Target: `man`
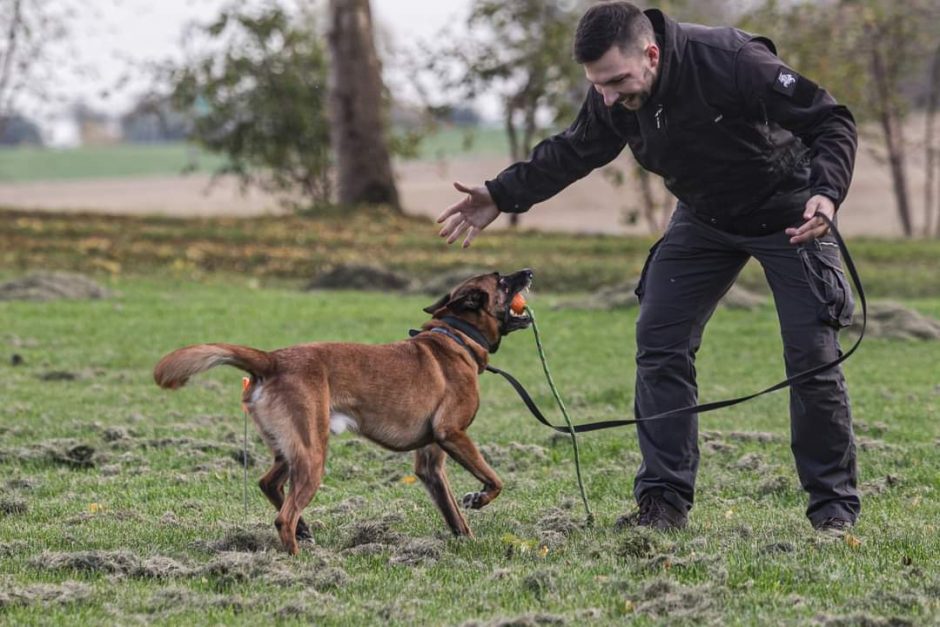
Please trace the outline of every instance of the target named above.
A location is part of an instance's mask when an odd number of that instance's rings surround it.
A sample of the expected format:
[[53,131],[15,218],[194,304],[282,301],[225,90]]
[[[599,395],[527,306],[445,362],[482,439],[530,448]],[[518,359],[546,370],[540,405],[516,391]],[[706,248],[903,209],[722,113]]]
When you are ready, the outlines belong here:
[[[576,120],[567,130],[536,145],[529,161],[514,164],[481,186],[454,185],[467,195],[440,215],[441,235],[451,244],[466,232],[465,247],[502,212],[522,212],[615,158],[628,145],[640,165],[662,176],[679,203],[664,236],[653,248],[636,290],[641,302],[637,330],[635,414],[639,418],[697,403],[694,361],[706,322],[746,261],[752,256],[760,262],[775,299],[783,340],[787,374],[792,375],[835,358],[839,353],[837,330],[851,321],[852,300],[831,235],[817,213],[833,218],[849,187],[858,142],[852,114],[825,91],[777,59],[772,41],[733,29],[676,23],[656,9],[643,12],[625,1],[593,5],[580,20],[573,50],[591,85]],[[845,383],[841,370],[836,367],[790,388],[791,446],[802,485],[809,495],[807,517],[817,530],[840,532],[854,523],[860,511],[854,438]],[[683,528],[692,505],[698,461],[697,416],[637,424],[642,460],[633,488],[639,507],[625,522],[660,529]]]

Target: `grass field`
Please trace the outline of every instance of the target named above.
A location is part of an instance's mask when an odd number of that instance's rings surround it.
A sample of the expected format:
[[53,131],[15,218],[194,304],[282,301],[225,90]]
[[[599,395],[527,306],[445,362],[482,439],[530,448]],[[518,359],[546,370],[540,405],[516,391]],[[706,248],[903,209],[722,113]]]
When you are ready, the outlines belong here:
[[[471,431],[507,484],[499,500],[469,517],[476,541],[450,539],[424,491],[411,475],[410,456],[387,453],[348,436],[333,437],[325,483],[308,512],[318,542],[293,559],[277,552],[272,511],[255,487],[267,455],[254,431],[250,432],[249,515],[242,511],[240,372],[229,369],[214,370],[176,394],[158,390],[149,376],[153,363],[165,351],[190,342],[222,340],[268,348],[317,339],[383,342],[399,339],[422,320],[427,298],[251,288],[246,280],[217,278],[197,283],[163,278],[112,280],[117,297],[99,302],[0,303],[3,352],[23,356],[23,366],[2,366],[0,421],[0,621],[11,624],[125,624],[140,620],[182,624],[251,624],[274,619],[323,624],[455,624],[502,619],[599,624],[717,621],[725,625],[851,619],[860,624],[928,623],[940,619],[940,575],[936,572],[940,433],[934,346],[873,340],[846,366],[860,442],[860,465],[865,497],[863,519],[849,539],[827,540],[813,534],[802,515],[805,500],[796,482],[787,442],[786,396],[780,394],[702,418],[703,459],[696,507],[688,530],[669,535],[613,530],[615,518],[630,508],[631,479],[639,458],[632,430],[602,432],[581,438],[588,490],[598,521],[594,529],[584,529],[568,444],[533,421],[505,383],[488,376],[481,381],[483,405]],[[577,421],[625,416],[632,406],[632,312],[552,311],[553,296],[533,298],[555,376]],[[775,315],[767,308],[754,314],[720,310],[710,327],[698,365],[704,400],[746,392],[780,378]],[[495,361],[530,385],[543,409],[551,408],[529,331],[508,338]],[[476,489],[475,481],[451,463],[450,477],[458,494]],[[925,313],[940,316],[940,299],[910,302]]]
[[[223,163],[223,158],[186,143],[167,143],[163,144],[121,144],[106,146],[59,149],[25,147],[0,149],[0,183],[51,180],[153,176],[178,174],[183,171],[212,172]],[[501,130],[476,130],[444,129],[423,139],[419,148],[419,159],[436,159],[464,154],[485,155],[505,155],[507,142]]]
[[[701,417],[702,465],[689,529],[672,534],[614,530],[615,519],[632,509],[632,476],[640,460],[632,428],[581,437],[587,489],[598,523],[587,529],[577,494],[570,444],[535,422],[507,384],[487,374],[481,380],[483,404],[470,432],[506,483],[503,494],[486,509],[467,515],[477,539],[453,540],[412,471],[410,455],[389,453],[348,435],[332,437],[325,483],[306,513],[317,540],[293,559],[278,551],[273,511],[255,487],[269,457],[253,428],[249,433],[248,514],[243,511],[241,372],[215,369],[175,394],[157,389],[150,371],[161,354],[187,343],[222,340],[269,349],[310,340],[396,341],[424,320],[429,296],[351,292],[301,292],[303,280],[334,261],[376,261],[424,277],[455,267],[536,268],[534,306],[555,378],[576,421],[611,419],[632,413],[634,311],[554,310],[553,305],[594,286],[633,277],[650,243],[647,239],[496,233],[465,253],[445,250],[425,233],[430,223],[384,215],[338,212],[280,221],[123,219],[3,212],[0,216],[0,281],[32,268],[68,268],[93,273],[115,294],[108,300],[0,304],[0,624],[255,624],[266,622],[336,625],[389,624],[764,624],[895,625],[940,623],[940,538],[937,527],[940,514],[940,407],[935,344],[872,339],[845,365],[856,423],[864,504],[861,522],[846,538],[822,538],[810,530],[789,450],[785,393]],[[703,401],[756,390],[782,377],[781,350],[774,310],[768,306],[753,312],[719,309],[708,329],[697,365]],[[935,242],[860,241],[852,245],[872,297],[893,296],[926,314],[940,318]],[[521,378],[545,412],[560,422],[541,374],[530,330],[510,336],[492,362]],[[447,466],[456,494],[479,489],[475,481],[454,463]],[[760,283],[754,268],[745,280]]]

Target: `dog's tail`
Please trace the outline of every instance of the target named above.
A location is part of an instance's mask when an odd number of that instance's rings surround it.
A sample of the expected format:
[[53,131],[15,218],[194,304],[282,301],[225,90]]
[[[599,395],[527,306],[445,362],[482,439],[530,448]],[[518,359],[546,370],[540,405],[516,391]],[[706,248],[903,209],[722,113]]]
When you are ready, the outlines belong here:
[[154,369],[154,380],[161,388],[176,389],[183,386],[191,376],[203,372],[220,365],[230,365],[259,377],[271,376],[275,368],[275,359],[269,353],[248,347],[228,344],[201,344],[186,347],[173,351],[161,359]]

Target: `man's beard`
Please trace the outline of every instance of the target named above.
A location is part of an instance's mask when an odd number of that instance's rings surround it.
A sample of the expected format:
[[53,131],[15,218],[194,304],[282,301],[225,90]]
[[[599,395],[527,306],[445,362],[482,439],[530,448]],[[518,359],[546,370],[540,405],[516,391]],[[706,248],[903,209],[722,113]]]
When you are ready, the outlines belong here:
[[621,97],[619,103],[625,108],[631,111],[638,111],[646,103],[652,93],[648,91],[644,91],[639,93]]
[[653,87],[656,79],[656,75],[653,70],[649,68],[645,68],[644,77],[649,87],[634,94],[622,95],[618,101],[623,107],[631,111],[637,111],[648,101],[652,94]]

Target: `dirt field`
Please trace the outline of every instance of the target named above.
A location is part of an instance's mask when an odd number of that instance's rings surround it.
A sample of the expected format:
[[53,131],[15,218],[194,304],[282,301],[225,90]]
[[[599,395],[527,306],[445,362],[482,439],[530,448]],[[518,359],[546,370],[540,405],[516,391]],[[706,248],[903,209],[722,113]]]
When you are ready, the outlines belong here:
[[[276,200],[257,190],[242,194],[234,180],[223,180],[210,188],[208,175],[126,178],[0,184],[0,206],[125,214],[159,214],[180,216],[209,215],[245,216],[280,213]],[[644,233],[648,231],[646,224],[626,225],[622,217],[630,208],[639,206],[638,195],[629,181],[618,190],[596,172],[572,186],[555,198],[535,208],[522,218],[522,226],[548,230],[589,233]],[[437,162],[406,162],[398,164],[399,190],[408,213],[435,216],[459,197],[450,184],[455,178],[470,184],[491,177],[507,164],[507,160],[490,157],[476,157]],[[853,187],[840,213],[842,230],[848,235],[901,236],[901,229],[894,205],[892,188],[887,168],[877,164],[863,148],[860,152]],[[914,163],[911,169],[911,192],[918,212],[923,182],[923,173]],[[915,225],[923,222],[920,213],[915,216]]]

